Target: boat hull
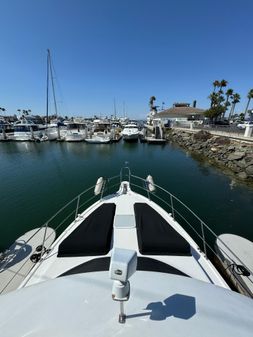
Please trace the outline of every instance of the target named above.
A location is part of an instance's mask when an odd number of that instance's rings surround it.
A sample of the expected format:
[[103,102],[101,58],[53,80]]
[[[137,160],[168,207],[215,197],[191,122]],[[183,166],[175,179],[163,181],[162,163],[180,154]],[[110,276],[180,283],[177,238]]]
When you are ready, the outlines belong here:
[[139,134],[130,134],[132,135],[123,134],[122,137],[123,135],[123,140],[129,142],[137,142],[139,138]]
[[166,140],[164,139],[158,139],[150,137],[146,137],[146,142],[149,144],[159,144],[157,145],[161,144],[165,144],[166,142]]
[[[239,292],[247,296],[253,297],[253,276],[251,272],[253,269],[253,242],[246,239],[237,235],[229,234],[221,234],[217,239],[215,245],[215,249],[217,253],[221,267],[228,278]],[[244,273],[242,268],[245,269]]]

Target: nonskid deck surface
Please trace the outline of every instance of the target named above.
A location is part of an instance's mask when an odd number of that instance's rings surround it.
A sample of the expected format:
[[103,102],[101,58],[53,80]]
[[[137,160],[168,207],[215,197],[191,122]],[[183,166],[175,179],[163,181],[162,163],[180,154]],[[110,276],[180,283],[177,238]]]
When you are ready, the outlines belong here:
[[[79,216],[74,222],[55,242],[50,253],[44,259],[22,286],[24,286],[55,278],[72,270],[92,260],[102,257],[110,257],[112,247],[125,248],[137,251],[138,256],[144,256],[165,264],[183,274],[203,281],[213,283],[227,288],[227,286],[210,262],[204,256],[204,254],[199,252],[198,247],[195,243],[176,221],[167,213],[156,204],[141,195],[130,190],[128,184],[125,193],[120,192],[105,198],[98,202]],[[106,249],[89,254],[84,246],[84,252],[76,254],[77,250],[81,249],[82,245],[88,242],[91,247],[93,240],[97,246],[98,240]],[[93,216],[96,212],[101,213],[101,207],[111,209],[106,216],[102,216],[97,224],[94,217],[91,222]],[[69,242],[73,248],[74,239],[77,239],[77,244],[79,248],[74,248],[72,257],[68,245]],[[155,249],[150,249],[152,242],[152,237],[147,235],[151,228]],[[161,247],[158,240],[164,236],[167,240],[163,238]],[[112,222],[113,207],[115,207],[115,211]],[[108,252],[108,242],[109,242],[110,240],[110,248]],[[147,232],[145,232],[145,221],[147,228]],[[108,241],[108,235],[112,238]],[[68,253],[64,257],[64,251]],[[169,249],[165,249],[167,244]]]

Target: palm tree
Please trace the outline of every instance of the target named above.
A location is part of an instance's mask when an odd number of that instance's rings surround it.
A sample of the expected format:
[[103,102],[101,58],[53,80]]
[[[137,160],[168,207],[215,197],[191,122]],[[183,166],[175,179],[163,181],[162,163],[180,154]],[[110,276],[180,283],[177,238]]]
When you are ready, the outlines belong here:
[[155,102],[156,98],[155,96],[151,96],[150,99],[149,103],[150,107],[150,110],[153,111],[157,112],[157,106],[154,105],[154,100]]
[[216,79],[213,83],[214,89],[214,93],[216,90],[216,88],[220,86],[220,82],[217,80]]
[[226,96],[226,103],[224,104],[227,104],[229,100],[230,97],[233,96],[233,89],[228,89],[225,94]]
[[253,97],[253,89],[249,89],[251,90],[249,91],[247,96],[248,100],[245,110],[244,115],[244,119],[245,119],[248,109],[250,102],[250,101]]
[[229,115],[229,120],[231,119],[234,113],[235,107],[236,104],[239,103],[241,98],[239,94],[238,93],[234,93],[236,94],[233,94],[233,97],[231,109]]
[[209,98],[211,102],[210,104],[210,108],[211,108],[217,105],[218,103],[218,94],[216,92],[212,92],[208,97]]
[[150,99],[149,103],[151,108],[153,107],[153,104],[156,99],[156,97],[155,96],[151,96]]
[[224,80],[221,80],[219,84],[220,84],[219,87],[220,88],[219,92],[222,93],[223,93],[222,88],[227,86],[228,82],[227,81],[223,79]]
[[224,118],[225,114],[227,110],[227,108],[230,104],[231,105],[229,101],[230,100],[228,99],[233,97],[233,89],[228,89],[225,94],[226,96],[225,107],[225,111],[222,117]]

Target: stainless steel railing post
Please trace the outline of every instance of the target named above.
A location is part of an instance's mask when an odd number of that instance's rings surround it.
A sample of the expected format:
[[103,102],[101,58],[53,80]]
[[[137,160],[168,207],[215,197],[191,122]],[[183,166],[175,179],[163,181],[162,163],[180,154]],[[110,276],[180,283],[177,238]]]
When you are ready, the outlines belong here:
[[77,201],[77,203],[75,215],[75,220],[77,218],[78,214],[80,200],[80,196],[79,194]]
[[173,199],[171,194],[170,194],[171,208],[172,212],[172,216],[175,221],[174,207],[173,204]]
[[204,225],[202,221],[201,222],[201,230],[202,234],[203,248],[204,253],[207,258],[207,256],[206,244],[205,240]]

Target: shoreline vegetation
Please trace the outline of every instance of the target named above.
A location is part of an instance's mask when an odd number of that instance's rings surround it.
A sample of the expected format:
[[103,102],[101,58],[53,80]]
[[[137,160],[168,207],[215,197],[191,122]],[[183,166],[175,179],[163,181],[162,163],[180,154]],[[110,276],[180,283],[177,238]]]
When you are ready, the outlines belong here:
[[234,177],[238,181],[243,182],[253,187],[253,144],[244,141],[234,140],[227,137],[213,135],[208,132],[203,130],[193,134],[187,131],[171,129],[165,135],[167,140],[177,144],[182,148],[193,154],[195,154],[206,160],[211,164],[216,166],[222,170],[226,174]]

